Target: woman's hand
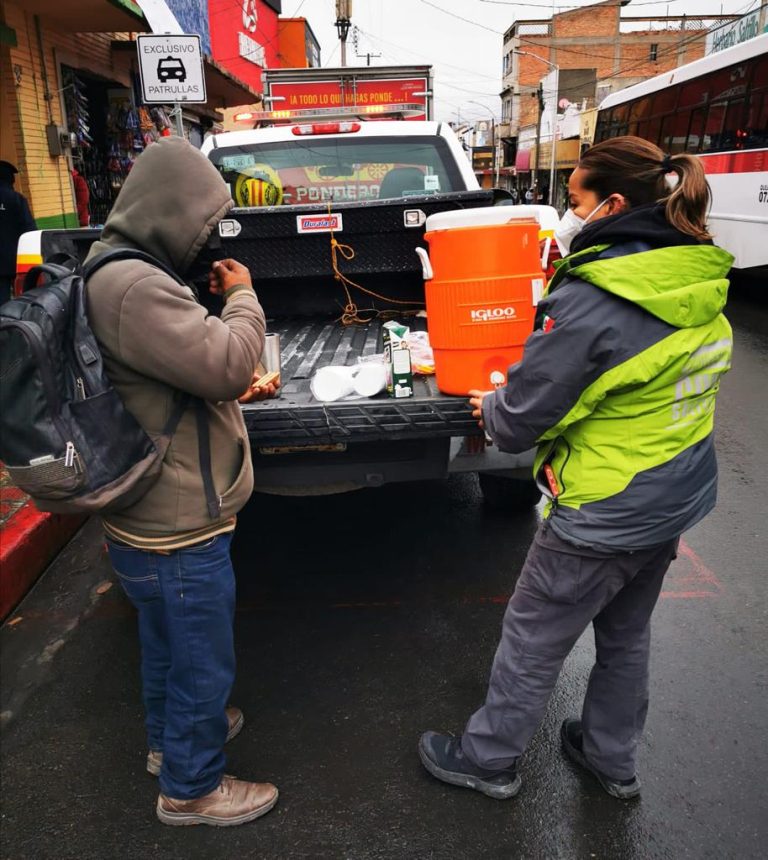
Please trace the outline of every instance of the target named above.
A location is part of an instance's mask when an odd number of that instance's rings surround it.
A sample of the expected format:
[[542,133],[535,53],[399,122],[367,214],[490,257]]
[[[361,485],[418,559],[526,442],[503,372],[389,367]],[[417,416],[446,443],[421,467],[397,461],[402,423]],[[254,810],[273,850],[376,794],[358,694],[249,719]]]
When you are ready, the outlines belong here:
[[482,412],[482,404],[485,397],[494,392],[491,391],[472,390],[469,392],[470,396],[470,404],[473,409],[472,416],[477,419],[479,426],[483,429],[485,428]]

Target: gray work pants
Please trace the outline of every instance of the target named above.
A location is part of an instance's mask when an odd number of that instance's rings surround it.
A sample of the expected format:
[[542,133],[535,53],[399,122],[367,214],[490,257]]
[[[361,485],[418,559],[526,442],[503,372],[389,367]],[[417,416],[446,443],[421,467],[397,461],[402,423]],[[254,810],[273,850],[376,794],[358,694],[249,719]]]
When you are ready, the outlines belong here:
[[586,757],[599,771],[616,780],[634,777],[636,749],[647,716],[650,618],[658,598],[664,576],[676,552],[678,539],[650,549],[609,556],[582,554],[578,548],[561,540],[544,524],[537,532],[504,617],[501,640],[495,656],[485,703],[469,720],[461,742],[466,756],[484,769],[498,770],[510,767],[521,754],[538,727],[565,658],[590,622],[594,625],[596,655],[582,711],[583,750]]

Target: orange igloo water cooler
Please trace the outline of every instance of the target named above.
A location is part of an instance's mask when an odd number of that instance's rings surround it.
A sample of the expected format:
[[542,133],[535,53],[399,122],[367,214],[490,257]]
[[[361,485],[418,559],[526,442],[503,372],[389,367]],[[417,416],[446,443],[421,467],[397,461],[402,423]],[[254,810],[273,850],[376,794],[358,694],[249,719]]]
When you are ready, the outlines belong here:
[[434,214],[426,219],[426,238],[430,253],[417,248],[424,269],[426,302],[430,340],[435,355],[436,381],[441,393],[465,396],[472,389],[488,390],[505,384],[508,367],[522,358],[523,345],[532,331],[535,306],[544,288],[544,281],[539,250],[539,222],[529,215],[515,215],[508,206]]

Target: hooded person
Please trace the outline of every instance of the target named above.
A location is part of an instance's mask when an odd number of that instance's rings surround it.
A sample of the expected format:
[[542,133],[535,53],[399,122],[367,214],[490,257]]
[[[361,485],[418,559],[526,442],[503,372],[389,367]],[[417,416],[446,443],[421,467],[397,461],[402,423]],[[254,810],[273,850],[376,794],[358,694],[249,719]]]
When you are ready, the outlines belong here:
[[[517,762],[541,720],[564,659],[590,622],[594,627],[597,653],[580,718],[565,719],[560,730],[564,753],[598,779],[604,790],[619,800],[640,795],[635,756],[648,709],[650,618],[682,533],[701,520],[715,506],[717,477],[713,427],[715,403],[721,377],[731,367],[732,333],[724,314],[732,256],[712,243],[705,223],[710,193],[700,161],[690,154],[666,155],[656,146],[637,137],[619,137],[597,144],[584,154],[569,180],[569,210],[555,234],[566,253],[537,308],[535,330],[526,343],[522,361],[510,368],[507,386],[494,392],[471,392],[475,416],[502,451],[519,452],[538,445],[534,476],[549,502],[506,611],[485,703],[469,720],[460,738],[427,731],[418,747],[424,766],[437,778],[503,799],[515,796],[521,785]],[[666,179],[671,172],[677,177],[672,189]]]
[[175,409],[183,410],[157,479],[144,496],[128,508],[103,517],[110,560],[126,593],[137,609],[142,658],[142,677],[149,750],[146,769],[159,776],[158,818],[166,824],[236,825],[268,812],[277,801],[277,789],[270,784],[247,782],[224,775],[224,744],[243,727],[243,713],[227,704],[235,673],[233,634],[235,580],[229,553],[237,515],[252,493],[253,477],[248,438],[237,398],[249,387],[264,345],[265,319],[246,268],[229,259],[215,264],[210,276],[211,291],[224,296],[221,318],[209,314],[182,280],[233,203],[225,183],[211,163],[187,141],[174,137],[153,144],[137,159],[86,262],[107,251],[126,249],[151,255],[157,265],[140,258],[107,261],[87,279],[88,316],[103,353],[106,371],[126,406],[150,435],[162,433]]

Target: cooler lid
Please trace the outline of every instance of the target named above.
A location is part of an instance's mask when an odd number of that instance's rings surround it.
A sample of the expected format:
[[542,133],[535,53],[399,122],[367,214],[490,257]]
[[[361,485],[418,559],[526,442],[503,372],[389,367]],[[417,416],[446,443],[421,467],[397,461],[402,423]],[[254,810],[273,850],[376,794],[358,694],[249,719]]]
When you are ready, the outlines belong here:
[[538,223],[538,220],[531,211],[521,212],[515,211],[521,209],[532,209],[538,207],[494,206],[437,213],[429,216],[426,220],[425,228],[427,232],[472,227],[497,226],[509,223]]

